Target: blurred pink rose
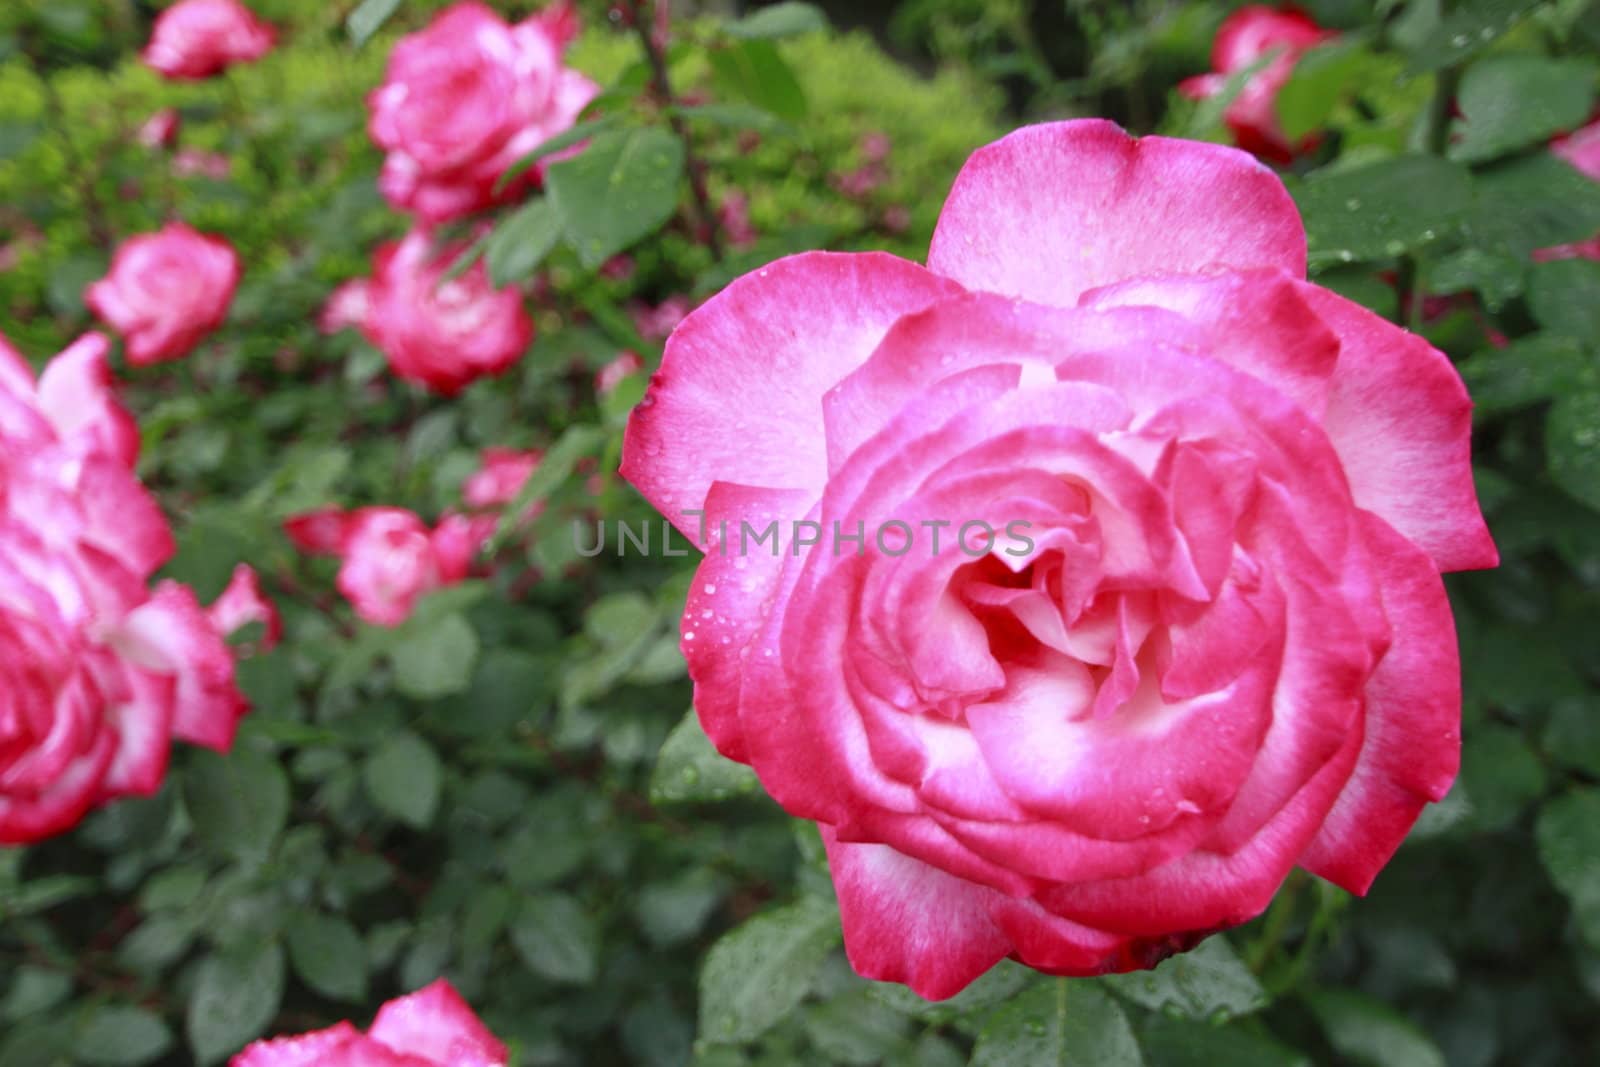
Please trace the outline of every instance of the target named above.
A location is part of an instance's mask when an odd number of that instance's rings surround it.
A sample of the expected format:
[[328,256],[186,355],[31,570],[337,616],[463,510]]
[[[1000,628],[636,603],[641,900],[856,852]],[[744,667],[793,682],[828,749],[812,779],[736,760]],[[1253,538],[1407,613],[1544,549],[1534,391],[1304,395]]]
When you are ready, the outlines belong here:
[[370,282],[365,279],[352,279],[336,287],[322,307],[317,320],[319,330],[325,334],[334,334],[347,327],[363,328],[370,310]]
[[232,165],[231,160],[225,155],[194,148],[180,148],[174,156],[172,166],[173,172],[180,177],[193,177],[197,176],[220,180],[227,178],[231,174]]
[[[1583,128],[1552,143],[1551,150],[1558,156],[1568,161],[1582,173],[1593,180],[1600,181],[1600,120],[1596,120]],[[1600,260],[1600,234],[1587,240],[1534,251],[1533,258],[1538,261],[1578,258]]]
[[155,112],[142,124],[136,135],[137,142],[150,149],[169,147],[175,142],[181,122],[178,111],[170,106]]
[[1179,85],[1180,92],[1193,99],[1205,99],[1223,91],[1231,75],[1247,68],[1270,53],[1276,53],[1263,69],[1251,77],[1224,112],[1224,120],[1232,131],[1238,146],[1264,159],[1283,164],[1316,144],[1318,137],[1313,133],[1296,144],[1289,144],[1274,110],[1278,93],[1288,81],[1299,58],[1306,51],[1338,36],[1321,27],[1309,16],[1291,8],[1279,9],[1255,4],[1238,10],[1221,25],[1212,47],[1212,73],[1189,78]]
[[574,13],[564,4],[511,26],[485,4],[467,0],[444,11],[424,30],[401,39],[391,55],[385,82],[369,96],[370,135],[387,154],[379,186],[392,205],[438,223],[518,196],[541,176],[552,156],[496,194],[495,184],[512,164],[545,141],[569,128],[599,89],[590,79],[563,66],[562,53],[576,26]]
[[155,233],[130,238],[117,249],[107,276],[89,286],[84,297],[89,308],[123,336],[130,364],[142,366],[179,358],[190,352],[201,339],[224,322],[241,273],[238,257],[226,240],[199,233],[184,223],[174,222]]
[[653,307],[642,303],[635,303],[629,307],[636,330],[647,340],[661,340],[667,337],[692,309],[693,305],[688,297],[678,295],[669,297]]
[[168,78],[192,80],[208,78],[237,63],[254,61],[269,52],[275,41],[275,31],[237,0],[180,0],[157,17],[151,38],[142,54],[145,63]]
[[241,563],[235,569],[229,584],[208,610],[209,619],[216,630],[225,637],[250,624],[259,623],[264,624],[264,634],[259,644],[260,651],[267,651],[279,644],[282,634],[282,621],[276,606],[262,593],[258,576],[252,567]]
[[595,382],[596,393],[601,396],[609,395],[622,381],[643,369],[643,363],[639,355],[632,351],[624,351],[615,359],[605,365],[597,372]]
[[132,472],[139,445],[136,426],[111,393],[105,337],[88,333],[51,361],[37,380],[26,362],[0,337],[0,678],[0,844],[27,843],[70,828],[89,808],[119,796],[154,793],[164,776],[172,736],[226,751],[246,705],[234,684],[232,655],[188,588],[168,581],[150,590],[151,575],[172,555],[174,544],[165,517]]
[[383,246],[376,254],[374,276],[367,290],[370,303],[363,330],[374,345],[384,352],[397,375],[451,396],[476,378],[500,374],[522,356],[532,339],[535,330],[517,288],[493,289],[482,258],[460,275],[447,281],[443,277],[465,246],[453,244],[433,253],[429,235],[416,229],[399,242]]
[[750,222],[748,200],[743,193],[733,192],[724,197],[718,209],[719,222],[731,245],[736,248],[746,248],[754,244],[758,236]]
[[398,507],[372,506],[347,512],[332,507],[292,517],[283,526],[292,543],[307,553],[336,556],[342,560],[336,584],[363,620],[391,628],[406,620],[424,594],[467,577],[475,547],[462,551],[472,534],[482,534],[482,527],[471,531],[449,517],[433,530],[415,513]]
[[441,979],[418,991],[384,1004],[365,1035],[345,1021],[330,1028],[296,1036],[257,1041],[230,1060],[230,1067],[507,1067],[509,1053],[447,981]]
[[527,480],[537,468],[543,457],[540,451],[523,451],[491,446],[483,451],[481,467],[468,478],[463,487],[463,498],[469,506],[481,509],[499,508],[513,502]]

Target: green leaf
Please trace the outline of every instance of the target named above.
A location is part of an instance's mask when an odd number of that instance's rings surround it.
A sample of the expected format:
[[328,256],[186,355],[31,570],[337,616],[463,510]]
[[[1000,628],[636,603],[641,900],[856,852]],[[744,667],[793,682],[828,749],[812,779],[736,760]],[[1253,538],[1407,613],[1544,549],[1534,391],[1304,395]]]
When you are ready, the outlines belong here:
[[296,974],[312,989],[331,999],[358,1003],[365,999],[367,988],[367,951],[361,936],[351,923],[341,918],[302,910],[291,916],[286,933],[290,961]]
[[760,8],[726,26],[725,31],[731,36],[744,39],[775,38],[825,31],[828,27],[827,17],[817,6],[795,0],[786,1]]
[[171,1047],[173,1036],[165,1023],[153,1013],[141,1008],[125,1005],[106,1005],[93,1010],[74,1038],[73,1051],[76,1058],[91,1067],[139,1067],[160,1057]]
[[700,725],[697,713],[691,708],[669,735],[662,747],[651,779],[650,794],[652,803],[672,803],[718,801],[735,796],[752,794],[758,791],[759,783],[753,770],[718,753]]
[[1323,128],[1339,104],[1359,87],[1372,68],[1373,57],[1364,40],[1357,36],[1351,36],[1308,50],[1296,62],[1288,80],[1275,97],[1274,106],[1285,136],[1290,143],[1297,143],[1308,134]]
[[1530,145],[1541,144],[1553,135],[1582,125],[1593,107],[1595,66],[1587,61],[1551,59],[1532,55],[1494,55],[1477,62],[1466,71],[1455,100],[1463,116],[1454,123],[1450,158],[1468,162],[1482,162]]
[[486,246],[486,257],[491,284],[498,288],[530,278],[559,240],[562,232],[561,219],[549,200],[541,198],[529,202],[497,225]]
[[1445,18],[1412,50],[1411,69],[1417,73],[1436,71],[1458,64],[1496,41],[1540,4],[1541,0],[1467,0]]
[[1226,110],[1243,92],[1252,79],[1269,65],[1281,53],[1281,48],[1273,48],[1257,58],[1247,66],[1235,71],[1227,77],[1219,91],[1199,101],[1187,121],[1187,136],[1195,140],[1229,141],[1232,135],[1224,123]]
[[197,968],[188,1006],[187,1027],[188,1042],[202,1066],[216,1063],[261,1035],[278,1012],[285,986],[285,963],[283,950],[275,941],[246,946],[206,958]]
[[557,893],[542,893],[527,897],[509,931],[512,944],[524,962],[534,973],[556,982],[583,985],[591,984],[599,974],[599,938],[593,924],[574,897]]
[[1460,372],[1475,405],[1474,412],[1477,419],[1551,400],[1570,390],[1594,367],[1594,361],[1574,338],[1536,334],[1515,341],[1503,348],[1488,348],[1475,353],[1460,365]]
[[809,1008],[803,1016],[803,1026],[814,1047],[833,1062],[858,1067],[870,1067],[880,1063],[900,1046],[908,1030],[910,1021],[880,1001],[869,997],[868,990],[858,987]]
[[1372,1067],[1445,1067],[1445,1058],[1431,1039],[1406,1018],[1387,1005],[1363,993],[1347,990],[1328,989],[1310,992],[1304,997],[1334,1049],[1349,1060]]
[[1185,1019],[1154,1015],[1144,1021],[1139,1031],[1139,1042],[1147,1060],[1154,1067],[1213,1067],[1222,1063],[1229,1067],[1313,1067],[1308,1057],[1265,1036],[1234,1026],[1216,1026]]
[[748,104],[722,104],[680,105],[676,111],[687,120],[705,122],[718,127],[740,130],[750,129],[768,133],[794,134],[795,127],[781,120],[768,111]]
[[354,45],[358,48],[364,45],[400,7],[403,0],[363,0],[346,18],[345,25],[348,36]]
[[585,266],[592,269],[662,227],[676,212],[684,165],[684,147],[675,135],[662,129],[638,128],[601,133],[577,157],[552,164],[546,172],[545,182],[549,197],[559,212],[566,236]]
[[438,805],[441,787],[442,765],[434,750],[421,738],[411,732],[401,732],[390,737],[367,760],[363,769],[363,781],[368,795],[379,809],[416,829],[425,829],[432,824]]
[[[954,996],[943,1001],[928,1001],[904,986],[890,983],[875,984],[871,989],[872,995],[900,1012],[936,1026],[951,1025],[964,1018],[978,1018],[987,1010],[1014,998],[1039,977],[1038,973],[1010,960],[1002,960]],[[821,843],[814,830],[808,829],[803,841],[815,841],[815,863],[825,880],[827,876],[826,858]]]
[[222,857],[257,863],[265,860],[289,816],[289,783],[283,770],[273,757],[251,748],[236,747],[227,757],[203,750],[194,751],[181,781],[184,804],[194,824],[195,835],[207,850]]
[[1488,250],[1501,251],[1523,262],[1536,250],[1559,244],[1586,240],[1600,231],[1600,182],[1592,181],[1567,162],[1546,152],[1539,152],[1492,165],[1474,175],[1477,199],[1464,237],[1470,244]]
[[1265,989],[1222,936],[1213,936],[1192,950],[1172,956],[1152,970],[1109,976],[1104,981],[1114,992],[1147,1009],[1172,1013],[1192,1019],[1216,1021],[1257,1011],[1268,1003]]
[[0,1004],[0,1018],[13,1023],[31,1017],[40,1015],[59,1004],[71,994],[74,984],[71,976],[63,972],[23,964],[12,972],[6,996]]
[[1292,188],[1306,225],[1310,262],[1314,266],[1345,262],[1389,259],[1423,246],[1446,233],[1466,219],[1473,205],[1472,179],[1464,168],[1434,156],[1401,156],[1347,170],[1315,174]]
[[1528,276],[1527,295],[1530,310],[1535,320],[1547,330],[1591,344],[1600,338],[1600,262],[1575,258],[1535,264]]
[[411,626],[389,652],[395,673],[395,686],[402,693],[417,700],[432,700],[464,692],[470,687],[480,648],[478,637],[472,627],[461,614],[449,614],[426,626]]
[[805,92],[794,71],[771,42],[763,40],[743,40],[729,47],[714,49],[708,53],[715,84],[721,93],[740,98],[783,119],[796,120],[804,118],[808,110]]
[[544,141],[516,161],[497,179],[494,189],[496,195],[540,160],[578,144],[588,138],[619,125],[620,120],[615,114],[578,123]]
[[1561,488],[1593,508],[1600,510],[1600,389],[1590,388],[1563,396],[1554,403],[1546,419],[1545,440],[1550,476]]
[[815,972],[841,938],[836,909],[832,903],[807,896],[793,904],[758,915],[722,937],[708,952],[700,977],[700,1036],[711,1043],[740,1044],[760,1036],[790,1012],[806,995]]
[[1578,930],[1591,948],[1600,949],[1600,788],[1575,788],[1545,805],[1537,820],[1536,835],[1540,859],[1551,880],[1570,902]]
[[1492,832],[1506,828],[1542,793],[1545,785],[1544,768],[1519,729],[1490,723],[1469,731],[1462,752],[1461,780],[1471,804],[1470,820],[1476,828]]
[[1087,980],[1053,979],[1032,988],[988,1017],[979,1033],[970,1064],[977,1067],[1136,1067],[1144,1061],[1124,1012],[1114,999]]

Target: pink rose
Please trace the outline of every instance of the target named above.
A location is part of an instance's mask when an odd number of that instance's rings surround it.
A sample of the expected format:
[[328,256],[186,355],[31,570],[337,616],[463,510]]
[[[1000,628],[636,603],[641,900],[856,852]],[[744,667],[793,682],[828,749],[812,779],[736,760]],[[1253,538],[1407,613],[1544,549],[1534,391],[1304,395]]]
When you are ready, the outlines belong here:
[[181,148],[174,154],[172,166],[173,172],[180,177],[205,177],[214,180],[221,180],[227,178],[231,172],[232,164],[229,158],[223,154],[192,148]]
[[448,982],[441,978],[422,990],[388,1002],[382,1007],[365,1035],[346,1022],[312,1033],[255,1042],[230,1060],[230,1067],[507,1067],[509,1051],[487,1028]]
[[452,396],[476,378],[501,374],[526,352],[535,330],[516,288],[493,289],[483,259],[449,282],[442,279],[465,245],[450,245],[434,254],[428,234],[413,230],[404,240],[380,247],[375,258],[374,276],[366,291],[368,307],[363,329],[369,340],[385,354],[396,375]]
[[334,289],[320,311],[317,322],[319,330],[325,334],[334,334],[347,327],[364,327],[370,311],[370,282],[365,279],[354,279],[345,282]]
[[481,509],[501,508],[513,502],[542,459],[540,451],[521,451],[499,447],[492,447],[483,450],[480,469],[469,476],[463,487],[463,497],[469,506]]
[[138,367],[180,358],[224,322],[241,273],[238,256],[224,239],[201,234],[183,223],[170,223],[157,233],[138,236],[125,241],[116,251],[108,275],[88,287],[84,295],[88,308],[123,335],[129,362]]
[[1459,653],[1439,572],[1493,566],[1498,558],[1477,507],[1469,461],[1470,401],[1450,361],[1420,338],[1305,280],[1306,237],[1292,201],[1272,172],[1238,149],[1156,137],[1134,140],[1106,121],[1084,120],[1026,127],[972,155],[945,202],[926,268],[883,254],[808,253],[779,260],[733,283],[680,324],[626,432],[621,473],[706,552],[687,601],[682,638],[702,726],[723,754],[750,764],[786,810],[822,823],[851,960],[860,973],[947,997],[1006,955],[1049,973],[1085,975],[1142,968],[1259,913],[1296,863],[1362,894],[1426,804],[1444,797],[1458,769]]
[[70,828],[92,807],[120,796],[152,793],[162,784],[172,736],[226,751],[245,705],[234,684],[232,655],[187,588],[168,581],[151,590],[151,578],[175,548],[164,516],[132,472],[139,445],[137,427],[111,394],[105,337],[88,333],[51,361],[38,379],[15,351],[0,337],[0,676],[7,680],[0,690],[0,845],[27,843]]
[[643,369],[643,363],[639,355],[632,351],[623,351],[617,358],[607,363],[596,373],[595,388],[597,394],[602,397],[611,393],[625,380]]
[[168,78],[190,80],[209,78],[235,64],[254,61],[270,51],[275,41],[274,29],[259,19],[238,0],[180,0],[157,16],[151,39],[140,56],[145,63]]
[[[1587,177],[1600,182],[1600,120],[1596,120],[1578,131],[1555,141],[1551,147],[1552,152],[1569,162]],[[1600,261],[1600,234],[1587,240],[1534,251],[1533,257],[1536,261],[1581,258]]]
[[235,569],[228,586],[207,611],[213,627],[226,638],[247,625],[258,623],[264,625],[264,634],[259,644],[260,651],[267,651],[279,644],[282,634],[282,621],[276,606],[263,594],[256,571],[247,564],[239,564]]
[[1273,162],[1288,163],[1296,154],[1313,148],[1319,139],[1313,134],[1292,145],[1287,140],[1275,111],[1277,95],[1289,79],[1298,60],[1307,50],[1338,37],[1334,32],[1322,29],[1310,16],[1296,10],[1256,5],[1239,9],[1223,22],[1213,43],[1212,72],[1185,80],[1178,89],[1191,99],[1205,99],[1223,91],[1231,75],[1249,67],[1271,52],[1275,57],[1250,79],[1224,112],[1224,118],[1240,147]]
[[693,305],[688,297],[676,294],[653,306],[637,302],[630,306],[630,313],[637,331],[647,340],[658,340],[666,338],[692,309]]
[[392,628],[408,619],[422,595],[468,577],[472,555],[486,534],[482,525],[473,527],[448,516],[434,531],[415,513],[397,507],[375,506],[345,512],[333,507],[293,517],[285,523],[285,532],[302,551],[341,558],[337,586],[363,620]]
[[539,178],[550,158],[497,193],[494,186],[511,165],[550,138],[569,129],[599,89],[591,80],[563,66],[562,53],[577,24],[569,4],[510,26],[485,4],[467,0],[444,11],[424,30],[401,39],[391,55],[385,82],[369,96],[370,135],[387,153],[379,186],[392,205],[437,223],[518,197]]
[[135,137],[142,146],[152,149],[170,147],[175,143],[181,122],[180,116],[176,108],[168,107],[154,112],[141,126]]

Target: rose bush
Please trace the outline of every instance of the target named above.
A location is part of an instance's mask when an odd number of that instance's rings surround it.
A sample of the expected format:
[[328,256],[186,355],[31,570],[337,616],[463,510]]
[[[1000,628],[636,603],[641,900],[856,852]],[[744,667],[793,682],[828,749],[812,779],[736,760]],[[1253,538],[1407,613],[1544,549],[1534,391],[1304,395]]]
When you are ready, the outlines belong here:
[[132,472],[139,445],[136,427],[110,391],[106,338],[89,333],[53,359],[38,380],[18,353],[0,337],[0,666],[7,681],[0,702],[0,845],[37,840],[70,827],[90,808],[117,797],[152,793],[162,785],[172,737],[226,752],[246,704],[235,686],[233,655],[189,588],[170,581],[150,588],[151,577],[173,552],[173,537],[159,508]]
[[492,1034],[450,984],[441,979],[413,993],[385,1003],[364,1035],[347,1022],[317,1032],[258,1041],[230,1060],[230,1067],[506,1067],[509,1054],[507,1047]]
[[129,361],[137,367],[180,358],[225,321],[242,270],[239,258],[226,240],[203,234],[183,223],[170,223],[157,232],[131,238],[118,248],[108,274],[88,287],[84,297],[86,305],[123,336]]
[[[778,261],[735,283],[680,324],[628,428],[622,473],[706,552],[686,605],[682,636],[703,727],[724,754],[749,763],[788,811],[821,822],[852,963],[866,976],[905,982],[927,997],[949,997],[1007,954],[1047,972],[1087,975],[1145,967],[1259,913],[1296,863],[1363,894],[1423,808],[1449,790],[1459,759],[1460,682],[1454,631],[1439,572],[1493,566],[1498,558],[1476,504],[1469,460],[1470,401],[1446,356],[1353,303],[1305,281],[1305,237],[1295,207],[1273,174],[1235,150],[1161,138],[1133,139],[1108,122],[1086,120],[1025,128],[973,155],[947,200],[925,269],[890,256],[809,254]],[[882,529],[1028,528],[1026,550],[883,541]],[[788,526],[771,555],[730,530]],[[833,541],[807,551],[796,521],[811,520]],[[866,545],[840,550],[840,531],[868,531]]]

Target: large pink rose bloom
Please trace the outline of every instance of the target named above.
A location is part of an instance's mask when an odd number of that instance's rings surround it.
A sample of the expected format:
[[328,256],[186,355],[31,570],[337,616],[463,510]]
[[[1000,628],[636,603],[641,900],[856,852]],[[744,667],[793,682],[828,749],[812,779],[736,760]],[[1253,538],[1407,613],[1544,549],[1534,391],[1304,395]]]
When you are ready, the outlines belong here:
[[90,808],[119,796],[154,793],[164,776],[172,736],[226,751],[245,704],[234,684],[232,655],[188,588],[168,581],[151,590],[150,578],[174,551],[172,536],[158,507],[131,472],[138,449],[138,430],[110,393],[106,338],[89,333],[52,360],[36,383],[28,364],[0,337],[0,678],[0,846],[28,842],[68,829]]
[[346,1021],[321,1031],[255,1042],[230,1060],[230,1067],[507,1067],[509,1049],[492,1034],[450,984],[441,978],[423,989],[384,1004],[365,1035]]
[[1307,15],[1296,10],[1256,5],[1239,9],[1222,24],[1213,43],[1212,72],[1185,80],[1178,89],[1192,99],[1204,99],[1223,92],[1231,76],[1273,53],[1273,58],[1249,80],[1225,110],[1224,119],[1240,147],[1272,162],[1288,163],[1294,155],[1314,146],[1318,138],[1313,134],[1292,145],[1284,134],[1275,110],[1277,95],[1289,79],[1302,53],[1338,35],[1323,29]]
[[392,204],[432,222],[444,221],[519,196],[542,172],[542,165],[497,193],[495,185],[512,164],[548,139],[568,129],[599,90],[591,80],[563,66],[562,54],[576,27],[570,8],[564,4],[511,26],[485,4],[468,0],[444,11],[424,30],[401,39],[391,55],[385,82],[369,96],[371,137],[387,154],[380,178],[380,189]]
[[[1498,558],[1476,504],[1469,462],[1470,401],[1449,360],[1424,341],[1305,279],[1306,235],[1290,197],[1271,171],[1237,149],[1163,138],[1131,139],[1110,122],[1083,120],[1025,128],[975,153],[954,183],[925,268],[888,255],[809,253],[782,259],[738,280],[682,322],[626,431],[622,473],[707,553],[691,590],[681,634],[701,722],[721,753],[750,764],[785,809],[822,823],[851,961],[862,974],[948,997],[1006,955],[1053,974],[1085,975],[1142,968],[1260,912],[1295,864],[1363,893],[1425,805],[1446,795],[1458,767],[1460,693],[1455,635],[1439,572],[1493,566]],[[776,545],[754,541],[776,519]]]
[[225,239],[200,233],[185,224],[174,222],[155,233],[130,238],[116,250],[108,275],[88,286],[84,296],[89,309],[123,335],[129,362],[138,367],[181,358],[224,322],[241,274],[240,259]]
[[517,288],[493,289],[483,260],[448,282],[443,277],[465,246],[451,245],[434,252],[429,235],[415,230],[401,241],[385,245],[376,253],[374,276],[365,290],[366,304],[362,329],[370,341],[384,353],[396,375],[451,396],[477,378],[502,373],[524,354],[535,332]]
[[180,0],[157,16],[151,39],[140,56],[147,65],[169,78],[191,80],[209,78],[235,64],[254,61],[270,51],[275,41],[274,28],[256,17],[249,8],[235,0]]
[[[1592,180],[1600,181],[1600,119],[1556,142],[1550,148],[1556,155],[1564,159]],[[1534,259],[1544,261],[1573,258],[1600,260],[1600,234],[1588,240],[1535,251]]]
[[407,620],[421,597],[437,588],[463,580],[470,574],[476,551],[493,530],[494,520],[446,515],[432,530],[417,514],[398,507],[375,506],[345,512],[333,507],[297,516],[285,522],[285,531],[298,548],[310,553],[335,556],[342,560],[336,584],[363,620],[391,628]]

